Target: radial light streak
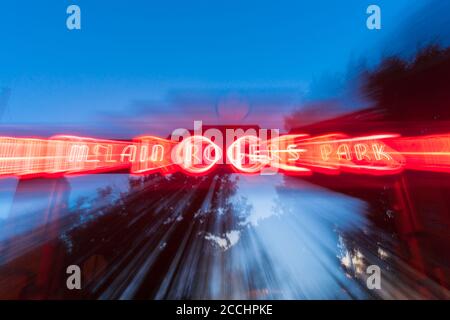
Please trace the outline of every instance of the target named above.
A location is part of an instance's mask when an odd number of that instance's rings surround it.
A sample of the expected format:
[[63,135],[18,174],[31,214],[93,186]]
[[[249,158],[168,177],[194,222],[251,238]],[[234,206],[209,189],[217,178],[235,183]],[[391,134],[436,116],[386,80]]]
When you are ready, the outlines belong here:
[[342,171],[358,174],[377,175],[396,174],[406,169],[427,171],[450,172],[450,134],[418,137],[401,137],[395,134],[383,134],[355,137],[350,137],[337,133],[313,137],[305,135],[285,135],[267,140],[255,136],[247,135],[241,136],[226,149],[204,136],[191,136],[179,142],[152,136],[137,137],[130,142],[117,140],[109,140],[70,136],[55,136],[48,139],[0,137],[0,177],[18,176],[23,177],[52,177],[56,176],[105,172],[127,171],[137,175],[155,173],[167,174],[179,171],[192,175],[205,175],[224,163],[237,173],[254,174],[262,173],[268,169],[286,174],[309,174],[316,172],[327,174],[337,174]]

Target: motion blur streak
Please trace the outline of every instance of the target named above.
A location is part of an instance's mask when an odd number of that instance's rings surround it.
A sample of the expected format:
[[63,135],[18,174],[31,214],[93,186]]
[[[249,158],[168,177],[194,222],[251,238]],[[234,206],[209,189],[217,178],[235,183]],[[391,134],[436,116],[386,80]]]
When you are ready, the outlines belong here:
[[401,152],[405,159],[405,169],[441,172],[450,172],[450,136],[446,134],[444,135],[433,135],[421,137],[405,138],[392,141],[392,147]]
[[[227,161],[237,173],[259,173],[266,167],[274,167],[287,174],[308,174],[313,171],[329,174],[336,174],[342,171],[360,174],[382,175],[398,173],[404,169],[427,171],[450,172],[450,134],[419,137],[403,137],[391,134],[384,134],[356,137],[350,137],[336,133],[309,138],[304,135],[286,135],[266,141],[253,136],[242,136],[229,146],[226,152]],[[224,153],[222,149],[208,138],[201,136],[190,137],[179,143],[169,140],[151,136],[138,137],[132,142],[105,140],[67,136],[56,136],[49,139],[20,138],[0,137],[0,177],[17,176],[25,176],[30,177],[105,172],[129,170],[134,174],[146,174],[158,172],[165,174],[172,173],[178,169],[190,175],[204,175],[210,172],[222,158]]]
[[[70,262],[79,264],[84,270],[84,297],[108,299],[115,298],[197,299],[216,298],[268,299],[321,298],[371,298],[371,292],[365,289],[366,267],[374,263],[383,267],[383,291],[373,293],[385,298],[418,298],[424,295],[416,290],[418,273],[391,253],[396,247],[390,244],[389,235],[368,220],[366,214],[369,209],[364,201],[320,187],[293,177],[273,176],[210,175],[199,177],[176,174],[167,176],[153,175],[133,179],[127,192],[115,201],[106,193],[94,198],[88,207],[73,208],[71,215],[52,216],[43,226],[34,225],[32,234],[17,232],[1,242],[3,273],[9,276],[3,280],[2,288],[16,288],[12,281],[21,281],[28,284],[20,293],[4,290],[2,294],[18,294],[28,298],[54,297],[65,294],[59,283],[64,275],[63,266]],[[52,207],[53,215],[63,212],[64,181],[43,179],[45,182],[58,184],[52,197],[58,205]],[[20,271],[34,268],[20,266],[31,255],[36,255],[38,283]],[[428,297],[444,297],[449,294],[435,282],[427,279]],[[49,270],[53,270],[53,281],[48,280]],[[382,246],[372,239],[384,238]],[[40,216],[39,210],[29,216]],[[17,217],[10,222],[16,227]]]

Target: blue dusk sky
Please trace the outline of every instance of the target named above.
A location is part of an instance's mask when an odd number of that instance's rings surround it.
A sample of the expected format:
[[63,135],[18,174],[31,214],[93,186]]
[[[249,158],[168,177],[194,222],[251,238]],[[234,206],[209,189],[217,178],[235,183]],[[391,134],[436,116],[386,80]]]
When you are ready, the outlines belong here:
[[[148,1],[144,0],[110,1],[76,0],[70,1],[39,0],[33,1],[5,0],[0,4],[1,13],[0,88],[8,88],[10,95],[0,123],[8,127],[12,125],[69,125],[74,123],[87,127],[103,127],[109,120],[141,118],[153,121],[169,118],[171,114],[193,116],[199,100],[198,115],[207,114],[231,94],[236,94],[251,105],[254,101],[271,101],[268,105],[255,103],[250,112],[255,113],[265,108],[280,109],[280,114],[299,106],[308,95],[311,82],[328,74],[345,74],[352,62],[364,58],[369,64],[375,63],[403,41],[407,34],[404,29],[424,7],[429,9],[431,1],[384,0],[370,1],[355,0],[337,1],[237,1]],[[377,32],[366,29],[366,8],[373,3],[380,5],[382,12],[382,29]],[[81,30],[69,31],[66,27],[66,9],[72,3],[81,7]]]

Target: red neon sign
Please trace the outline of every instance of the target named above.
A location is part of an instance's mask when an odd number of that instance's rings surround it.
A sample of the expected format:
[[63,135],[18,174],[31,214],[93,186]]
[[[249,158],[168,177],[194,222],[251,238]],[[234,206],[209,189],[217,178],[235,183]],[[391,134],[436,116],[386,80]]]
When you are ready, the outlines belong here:
[[342,134],[330,134],[314,137],[303,135],[284,135],[266,140],[250,135],[241,136],[225,149],[206,137],[197,134],[186,138],[179,142],[152,136],[142,136],[129,141],[122,141],[58,135],[47,139],[31,138],[0,137],[0,177],[25,177],[66,175],[121,171],[127,170],[134,175],[156,173],[166,174],[180,171],[193,175],[205,175],[219,165],[225,165],[239,173],[256,174],[267,172],[278,172],[301,175],[317,172],[325,174],[337,174],[341,172],[376,175],[394,174],[405,170],[417,170],[441,172],[450,172],[450,134],[415,137],[403,137],[393,134],[384,134],[356,137],[349,137]]

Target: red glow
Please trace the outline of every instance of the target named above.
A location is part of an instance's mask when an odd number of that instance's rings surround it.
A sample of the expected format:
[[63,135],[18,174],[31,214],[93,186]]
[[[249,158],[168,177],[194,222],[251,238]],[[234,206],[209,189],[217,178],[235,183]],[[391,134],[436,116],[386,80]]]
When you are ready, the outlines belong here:
[[288,174],[309,174],[316,172],[327,174],[337,174],[342,171],[358,174],[380,175],[393,174],[406,170],[415,170],[445,172],[450,173],[450,134],[414,137],[403,137],[393,134],[382,134],[358,137],[350,137],[337,133],[313,137],[305,135],[285,135],[264,141],[255,136],[247,135],[239,138],[227,148],[226,152],[208,138],[201,136],[192,136],[178,142],[151,136],[137,137],[130,142],[70,136],[55,136],[48,139],[30,138],[0,137],[0,177],[16,176],[27,177],[81,174],[127,170],[133,174],[146,174],[158,172],[166,174],[180,170],[190,175],[202,175],[206,174],[225,161],[233,170],[240,173],[256,174],[270,168]]
[[122,155],[121,161],[128,161],[131,165],[131,174],[148,174],[158,172],[167,174],[176,171],[176,167],[173,162],[170,161],[172,152],[177,143],[173,141],[152,136],[144,136],[133,139],[134,144],[129,144],[122,150],[121,157]]
[[450,173],[450,134],[445,134],[441,135],[434,135],[414,137],[407,137],[394,140],[389,144],[401,153],[405,160],[404,168],[410,170],[414,170],[440,172],[446,172]]
[[174,150],[173,157],[174,162],[180,166],[182,170],[188,174],[195,175],[200,175],[205,174],[211,170],[222,157],[222,149],[208,138],[201,136],[191,136],[179,143]]
[[396,135],[377,135],[351,138],[338,133],[310,138],[299,135],[286,135],[278,138],[279,149],[282,154],[280,157],[280,169],[290,171],[294,168],[303,167],[303,168],[328,174],[336,174],[342,171],[364,174],[380,175],[397,173],[402,170],[404,160],[401,154],[387,145],[386,142],[399,137]]

